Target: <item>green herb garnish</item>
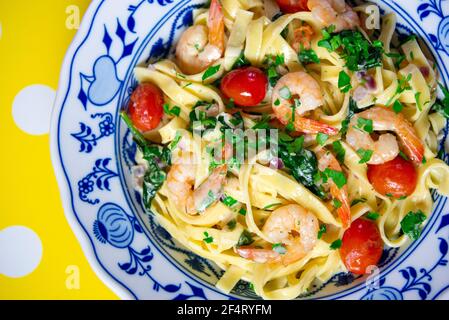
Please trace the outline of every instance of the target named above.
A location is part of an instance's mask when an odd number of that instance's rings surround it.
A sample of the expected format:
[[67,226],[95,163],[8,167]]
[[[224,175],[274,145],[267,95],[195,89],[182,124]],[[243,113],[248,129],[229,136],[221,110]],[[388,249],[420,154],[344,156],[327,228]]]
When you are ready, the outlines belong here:
[[205,232],[203,233],[205,238],[202,240],[206,243],[209,244],[213,243],[214,240],[212,236],[210,236],[208,232]]
[[362,129],[366,132],[368,133],[372,133],[374,131],[373,126],[373,120],[369,119],[362,118],[358,118],[357,121],[357,128]]
[[402,219],[401,224],[401,228],[403,233],[407,235],[410,239],[414,240],[418,239],[421,233],[421,227],[422,223],[427,219],[426,215],[420,210],[416,211],[418,212],[413,212],[411,211]]
[[366,216],[366,218],[374,221],[378,219],[380,216],[380,214],[376,212],[369,212]]
[[368,162],[370,161],[372,156],[374,152],[371,150],[366,150],[361,148],[357,150],[357,154],[361,157],[361,161],[360,159],[359,164],[363,164]]
[[252,237],[252,235],[249,231],[245,230],[244,230],[241,235],[238,241],[237,246],[246,246],[252,244],[254,241]]
[[327,230],[326,225],[321,225],[319,230],[318,233],[317,238],[320,239],[322,238],[323,234],[327,232]]
[[346,62],[346,67],[351,71],[358,71],[371,69],[382,65],[382,61],[383,49],[381,41],[376,41],[372,43],[367,39],[364,36],[360,31],[346,30],[339,33],[333,33],[334,28],[328,28],[322,31],[323,39],[318,42],[318,46],[325,48],[331,52],[339,51],[340,57],[341,55]]
[[202,81],[204,81],[212,77],[220,70],[221,66],[222,65],[215,65],[217,66],[212,66],[207,69],[204,73],[202,77]]
[[230,196],[225,195],[221,201],[224,204],[228,207],[232,207],[238,203],[238,201],[232,197]]
[[338,84],[338,86],[340,90],[342,93],[346,93],[350,91],[352,89],[351,80],[350,76],[344,71],[341,71],[339,75]]
[[320,62],[320,60],[318,56],[314,50],[312,49],[308,49],[310,50],[301,50],[298,55],[299,60],[304,64],[314,63],[319,64]]
[[342,202],[337,199],[333,199],[333,206],[335,209],[339,209],[342,205]]
[[392,107],[394,112],[397,114],[401,112],[403,110],[403,106],[400,102],[399,100],[396,100]]
[[327,182],[327,181],[330,177],[340,190],[342,188],[347,184],[347,180],[343,172],[335,170],[329,169],[331,168],[326,168],[323,173],[326,181],[323,182]]
[[179,116],[181,111],[180,107],[176,106],[174,106],[171,110],[169,104],[164,104],[163,109],[165,114],[171,116]]
[[329,135],[322,133],[318,133],[316,137],[316,140],[319,145],[324,146],[326,142],[329,138]]
[[340,239],[339,239],[335,240],[335,241],[331,243],[330,248],[332,250],[336,250],[340,248],[341,248],[342,244],[342,240]]

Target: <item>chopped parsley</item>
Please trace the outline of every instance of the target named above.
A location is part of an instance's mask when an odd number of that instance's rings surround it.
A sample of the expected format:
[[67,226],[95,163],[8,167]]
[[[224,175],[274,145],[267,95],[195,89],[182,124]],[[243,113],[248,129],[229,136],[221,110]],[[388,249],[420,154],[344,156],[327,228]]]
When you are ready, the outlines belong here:
[[386,104],[387,106],[391,105],[391,104],[396,97],[400,95],[404,92],[408,90],[411,90],[409,83],[412,77],[412,74],[408,74],[407,77],[403,77],[397,80],[398,81],[398,85],[395,93],[389,100]]
[[382,65],[382,56],[384,52],[382,42],[376,41],[372,43],[364,37],[364,36],[361,32],[352,30],[345,30],[339,33],[333,33],[335,29],[335,26],[328,27],[322,31],[323,39],[318,42],[318,46],[322,47],[331,52],[339,51],[340,54],[346,62],[346,67],[351,71],[358,71],[371,69]]
[[394,112],[397,114],[401,112],[403,110],[403,106],[399,100],[396,100],[392,107]]
[[245,216],[246,216],[247,212],[248,211],[244,208],[241,208],[238,212],[240,215]]
[[357,121],[357,128],[362,129],[366,132],[368,133],[372,133],[374,131],[373,126],[373,120],[369,119],[362,118],[358,118]]
[[342,240],[340,239],[339,239],[335,240],[335,241],[331,243],[330,248],[331,250],[335,250],[340,249],[342,245]]
[[327,232],[327,230],[326,225],[321,225],[317,235],[317,238],[320,239],[322,238],[323,234]]
[[210,236],[208,232],[204,232],[203,235],[204,233],[204,237],[203,241],[208,244],[214,243],[213,242],[214,240],[212,236]]
[[338,209],[342,206],[342,202],[337,199],[333,199],[333,207],[337,209]]
[[376,212],[369,212],[366,216],[367,219],[375,221],[376,220],[380,217],[380,214]]
[[332,179],[335,184],[340,189],[344,187],[347,184],[347,180],[343,172],[335,170],[329,169],[331,168],[326,168],[323,172],[323,179],[326,183],[329,178]]
[[363,164],[368,162],[370,161],[372,156],[374,152],[371,150],[366,150],[361,148],[357,150],[357,154],[361,157],[361,161],[360,159],[359,164]]
[[204,73],[202,77],[202,81],[204,81],[212,77],[220,70],[221,66],[222,65],[215,65],[217,66],[212,66],[207,69]]
[[322,133],[318,133],[316,137],[316,140],[319,145],[324,146],[326,142],[329,138],[330,137],[326,134]]
[[422,223],[426,220],[426,216],[420,209],[416,212],[411,211],[402,219],[401,224],[401,229],[404,234],[406,234],[409,238],[413,240],[417,240],[421,234],[421,227]]
[[298,55],[299,60],[304,64],[314,63],[319,64],[320,62],[320,60],[318,56],[314,50],[312,49],[310,49],[306,50],[304,49],[300,51]]
[[283,54],[279,55],[277,55],[273,57],[272,55],[268,55],[264,61],[263,64],[267,66],[267,71],[266,69],[268,79],[270,84],[270,86],[274,87],[281,76],[278,73],[276,68],[285,64],[285,59]]
[[340,90],[342,93],[346,93],[350,91],[352,89],[351,80],[350,76],[344,71],[341,71],[339,75],[338,84],[338,86]]
[[238,201],[232,197],[227,195],[225,195],[221,201],[224,204],[228,207],[232,207],[238,203]]
[[420,101],[421,92],[417,92],[415,95],[415,97],[416,105],[419,111],[422,111],[422,107]]
[[163,109],[165,114],[170,116],[174,116],[178,117],[179,116],[181,111],[180,107],[176,106],[174,106],[171,110],[169,104],[164,104]]

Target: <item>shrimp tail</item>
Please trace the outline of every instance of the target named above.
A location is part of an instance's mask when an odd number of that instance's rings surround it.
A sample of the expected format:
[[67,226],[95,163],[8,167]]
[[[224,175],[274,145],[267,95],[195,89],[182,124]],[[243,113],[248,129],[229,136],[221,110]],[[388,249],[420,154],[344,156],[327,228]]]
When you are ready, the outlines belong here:
[[337,210],[337,213],[342,223],[343,227],[343,229],[348,229],[351,223],[351,217],[350,204],[349,202],[347,189],[348,188],[344,187],[340,190],[336,185],[332,185],[331,190],[331,195],[336,199],[340,201],[341,205]]
[[339,130],[333,127],[318,121],[306,118],[300,117],[296,117],[294,124],[295,130],[304,133],[308,134],[312,134],[323,133],[331,136],[339,134]]
[[223,192],[223,187],[226,182],[227,166],[223,165],[216,168],[204,183],[199,186],[194,192],[194,207],[197,212],[203,212],[214,203],[219,199]]
[[411,161],[418,165],[422,163],[424,156],[425,149],[423,144],[419,137],[417,136],[415,131],[411,124],[404,119],[404,121],[400,126],[397,131],[398,137],[400,138],[401,144],[404,150],[404,151]]
[[212,0],[211,2],[208,21],[209,35],[209,43],[219,48],[222,53],[224,51],[225,43],[225,33],[224,16],[223,12],[222,7],[218,0]]

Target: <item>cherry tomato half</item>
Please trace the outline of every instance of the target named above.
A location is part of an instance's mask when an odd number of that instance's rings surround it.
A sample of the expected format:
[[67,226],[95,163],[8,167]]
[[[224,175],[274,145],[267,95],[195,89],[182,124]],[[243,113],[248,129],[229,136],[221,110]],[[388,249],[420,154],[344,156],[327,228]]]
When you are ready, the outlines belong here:
[[128,111],[130,118],[136,128],[143,132],[151,131],[159,126],[163,116],[163,110],[164,100],[162,91],[156,86],[150,83],[143,83],[138,86],[132,94],[129,102]]
[[417,172],[413,164],[399,156],[393,160],[380,165],[369,165],[367,175],[368,175],[368,179],[373,186],[375,190],[381,194],[398,198],[411,195],[415,190],[417,182]]
[[340,255],[345,265],[349,271],[355,274],[364,274],[369,272],[368,267],[376,265],[379,261],[382,255],[384,245],[379,231],[375,223],[364,219],[358,219],[351,224],[350,228],[346,230],[342,239],[342,245],[340,249]]
[[246,67],[234,70],[229,73],[222,79],[221,86],[221,90],[228,98],[232,98],[235,104],[239,106],[246,107],[255,106],[261,103],[265,97],[267,92],[268,80],[264,72],[257,68],[253,67]]
[[308,6],[308,0],[276,0],[276,1],[280,8],[282,12],[287,13],[293,13],[301,11],[309,11]]

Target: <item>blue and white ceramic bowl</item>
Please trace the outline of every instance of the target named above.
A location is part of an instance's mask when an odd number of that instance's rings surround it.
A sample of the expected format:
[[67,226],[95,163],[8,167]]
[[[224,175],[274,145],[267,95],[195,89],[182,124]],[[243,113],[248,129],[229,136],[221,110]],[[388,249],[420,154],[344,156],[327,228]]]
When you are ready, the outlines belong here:
[[[214,286],[222,271],[211,262],[195,255],[182,247],[150,216],[144,214],[139,196],[131,188],[130,171],[136,150],[129,133],[117,114],[129,97],[136,84],[132,69],[150,58],[158,59],[166,55],[184,28],[192,23],[192,10],[201,6],[201,0],[94,0],[87,11],[80,29],[65,58],[52,122],[51,137],[52,158],[58,179],[66,214],[91,264],[101,279],[122,298],[147,299],[247,299],[258,298],[245,282],[239,283],[230,295],[221,294]],[[366,285],[366,280],[345,274],[338,274],[324,284],[315,286],[303,298],[332,299],[440,299],[449,296],[448,244],[449,240],[449,205],[446,198],[434,193],[435,204],[433,213],[420,239],[402,249],[389,249],[384,252],[380,274],[372,275],[372,285]],[[415,33],[426,42],[438,65],[442,80],[447,86],[449,79],[449,0],[376,0],[384,11],[398,13],[400,33]]]

